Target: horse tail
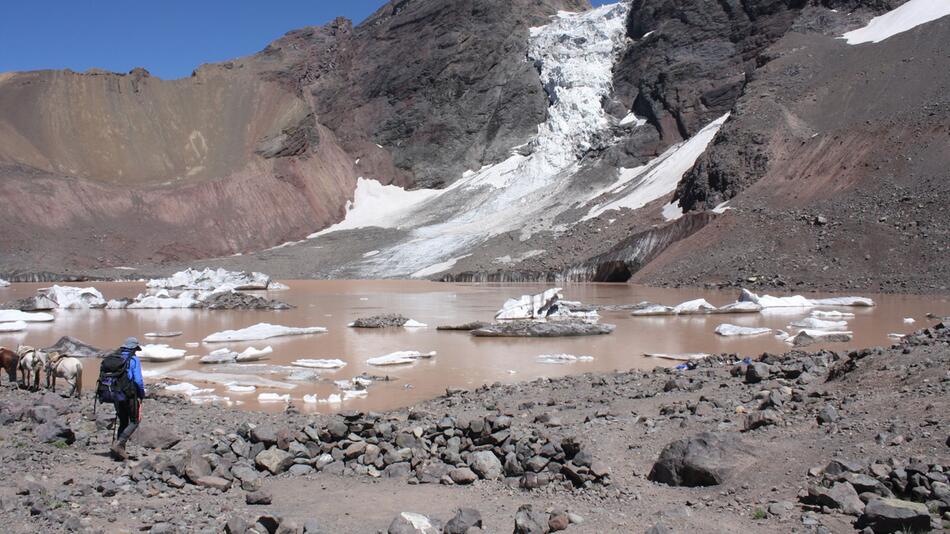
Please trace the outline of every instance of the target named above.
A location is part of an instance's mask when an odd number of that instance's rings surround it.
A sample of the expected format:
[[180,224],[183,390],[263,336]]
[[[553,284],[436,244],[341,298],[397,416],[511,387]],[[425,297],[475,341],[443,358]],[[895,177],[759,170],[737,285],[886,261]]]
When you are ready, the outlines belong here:
[[79,363],[77,370],[78,372],[75,381],[75,391],[76,397],[81,397],[82,384],[83,370],[81,363]]

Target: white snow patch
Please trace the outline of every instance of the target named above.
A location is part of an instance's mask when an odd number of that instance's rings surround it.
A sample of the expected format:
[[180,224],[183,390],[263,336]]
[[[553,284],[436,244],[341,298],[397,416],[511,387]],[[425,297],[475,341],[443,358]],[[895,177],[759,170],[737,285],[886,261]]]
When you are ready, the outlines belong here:
[[671,202],[663,206],[661,213],[665,220],[668,221],[676,220],[682,217],[684,214],[682,209],[677,202]]
[[0,332],[17,332],[25,330],[27,326],[27,322],[21,320],[19,321],[4,322],[0,323]]
[[426,359],[434,357],[437,353],[435,351],[424,353],[417,351],[399,351],[393,353],[369,359],[365,362],[369,365],[378,366],[386,366],[408,364],[413,363],[420,359]]
[[631,169],[621,170],[618,180],[609,191],[620,198],[594,207],[581,220],[587,220],[598,216],[607,211],[625,208],[634,210],[673,192],[684,174],[693,166],[698,158],[705,150],[729,116],[728,112],[709,124],[688,140],[668,148],[662,155],[645,165]]
[[212,334],[204,338],[203,342],[208,343],[223,342],[252,341],[284,336],[314,334],[327,332],[326,328],[320,327],[306,327],[302,328],[277,325],[273,325],[268,323],[260,323],[243,329],[235,330],[228,330]]
[[14,322],[18,321],[31,322],[50,322],[54,320],[54,316],[48,313],[38,312],[24,312],[17,310],[0,310],[0,322]]
[[384,185],[378,181],[358,177],[353,201],[347,203],[344,220],[323,230],[310,235],[309,239],[332,232],[370,227],[391,228],[399,228],[401,224],[407,220],[407,215],[417,206],[442,194],[444,190],[424,189],[409,191],[394,185]]
[[717,214],[722,214],[729,210],[735,209],[729,206],[728,205],[729,201],[721,203],[715,207],[710,211]]
[[379,254],[380,250],[373,250],[363,254],[363,258],[369,258]]
[[620,126],[626,126],[633,125],[634,128],[647,124],[647,119],[638,117],[632,112],[631,112],[623,118],[619,123]]
[[944,0],[909,0],[908,2],[889,12],[874,18],[864,27],[846,33],[841,36],[850,46],[865,43],[877,43],[922,24],[950,15],[950,1]]
[[770,328],[765,328],[745,327],[725,323],[721,324],[715,329],[715,333],[721,336],[727,337],[740,336],[750,336],[766,334],[772,331]]

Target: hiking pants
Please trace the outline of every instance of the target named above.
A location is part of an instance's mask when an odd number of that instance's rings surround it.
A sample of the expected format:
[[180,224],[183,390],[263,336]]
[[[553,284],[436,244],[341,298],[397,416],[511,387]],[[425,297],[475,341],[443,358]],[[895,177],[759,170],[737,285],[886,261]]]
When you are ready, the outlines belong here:
[[133,398],[122,402],[114,403],[118,420],[118,441],[121,446],[125,444],[137,428],[140,420],[139,405],[139,399]]

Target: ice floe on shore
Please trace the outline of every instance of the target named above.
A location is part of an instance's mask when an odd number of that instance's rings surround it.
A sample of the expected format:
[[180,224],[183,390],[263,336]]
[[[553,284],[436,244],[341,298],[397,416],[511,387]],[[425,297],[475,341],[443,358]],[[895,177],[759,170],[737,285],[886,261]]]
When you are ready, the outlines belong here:
[[246,328],[235,330],[227,330],[211,334],[202,340],[206,343],[248,341],[253,341],[285,336],[304,335],[323,333],[327,332],[327,329],[322,327],[291,327],[266,323],[260,323]]
[[290,403],[290,394],[264,393],[260,393],[258,396],[258,401],[262,403],[268,403],[277,402]]
[[378,366],[385,366],[409,364],[421,359],[430,359],[438,354],[434,351],[424,353],[417,351],[400,351],[377,357],[371,358],[366,361],[367,365]]
[[710,356],[708,353],[679,353],[675,354],[661,353],[645,353],[644,356],[646,357],[670,360],[675,361],[695,361],[704,359]]
[[8,287],[12,284],[10,282],[3,279],[0,279],[0,288],[3,288]]
[[239,386],[253,386],[261,388],[290,390],[297,388],[296,384],[274,380],[254,375],[230,373],[205,372],[190,370],[176,370],[168,373],[166,377],[176,380],[186,382],[196,382],[216,384],[224,386],[236,385]]

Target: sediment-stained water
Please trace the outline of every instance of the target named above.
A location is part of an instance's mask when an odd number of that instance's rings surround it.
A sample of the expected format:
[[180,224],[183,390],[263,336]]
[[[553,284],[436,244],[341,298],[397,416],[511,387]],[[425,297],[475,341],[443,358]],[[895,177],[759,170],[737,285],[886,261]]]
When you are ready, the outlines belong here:
[[[644,357],[644,353],[735,353],[746,356],[789,350],[790,346],[771,335],[725,338],[713,332],[722,323],[787,330],[790,322],[808,317],[812,309],[770,309],[758,314],[663,317],[632,317],[628,311],[601,311],[601,322],[617,325],[613,335],[591,337],[535,339],[475,338],[467,332],[436,331],[436,326],[491,319],[507,298],[542,291],[546,286],[445,284],[419,281],[286,281],[291,290],[266,292],[268,297],[294,304],[297,309],[282,311],[136,310],[56,310],[53,323],[31,323],[23,333],[0,333],[0,346],[14,347],[22,343],[44,348],[66,334],[103,349],[115,348],[128,336],[137,336],[142,343],[164,343],[187,352],[187,359],[164,363],[145,362],[146,382],[157,388],[159,383],[185,381],[210,390],[240,409],[283,411],[285,402],[258,402],[259,393],[288,395],[301,411],[382,410],[406,405],[443,394],[447,387],[471,388],[495,382],[514,382],[577,373],[671,366],[679,362]],[[878,304],[872,308],[836,308],[856,315],[845,328],[855,334],[851,342],[812,345],[836,350],[892,344],[889,333],[906,333],[929,324],[925,314],[950,315],[950,298],[941,296],[877,295],[864,293]],[[739,291],[709,291],[694,289],[662,289],[628,285],[590,284],[564,286],[564,298],[590,304],[633,304],[646,300],[669,305],[700,297],[718,306],[735,301]],[[233,343],[204,343],[189,348],[213,332],[244,328],[262,322],[295,327],[326,326],[328,333]],[[313,395],[320,399],[344,393],[334,381],[348,380],[363,373],[389,377],[393,380],[372,382],[365,397],[345,399],[339,404],[307,404],[302,398]],[[244,364],[200,364],[198,358],[224,346],[240,353],[249,347],[260,348],[273,347],[267,359]],[[353,329],[346,326],[358,317],[395,312],[427,324],[428,328]],[[398,351],[437,352],[434,357],[399,366],[376,367],[366,364],[368,359]],[[71,284],[96,286],[108,298],[129,297],[145,291],[144,283]],[[0,303],[28,296],[47,284],[17,284],[0,290]],[[303,359],[340,359],[348,364],[340,369],[294,368],[290,363]],[[84,387],[91,390],[98,375],[98,360],[85,360]],[[252,393],[245,386],[230,392],[225,384],[236,376],[259,384]],[[180,337],[147,339],[144,333],[183,331]],[[538,356],[568,354],[579,358],[542,358]]]

